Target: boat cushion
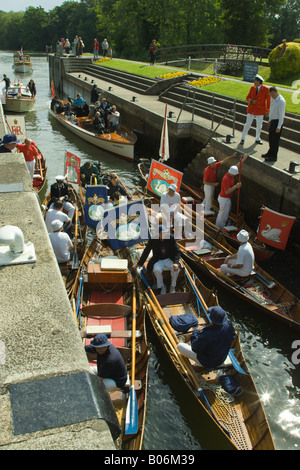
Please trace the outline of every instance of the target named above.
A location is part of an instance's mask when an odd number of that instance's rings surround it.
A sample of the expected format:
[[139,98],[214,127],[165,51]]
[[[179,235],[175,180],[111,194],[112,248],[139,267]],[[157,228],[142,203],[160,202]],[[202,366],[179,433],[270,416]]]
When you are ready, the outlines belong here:
[[173,329],[178,332],[186,333],[190,328],[199,326],[198,325],[198,320],[196,316],[190,313],[185,313],[187,314],[179,315],[174,315],[170,316],[169,321]]

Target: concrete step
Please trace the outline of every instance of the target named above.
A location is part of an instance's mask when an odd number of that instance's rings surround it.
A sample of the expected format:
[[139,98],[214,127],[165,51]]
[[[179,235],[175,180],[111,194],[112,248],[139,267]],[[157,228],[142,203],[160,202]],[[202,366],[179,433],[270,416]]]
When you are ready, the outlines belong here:
[[139,93],[145,93],[156,81],[154,80],[120,71],[113,69],[96,65],[85,67],[84,72],[95,77],[123,87]]

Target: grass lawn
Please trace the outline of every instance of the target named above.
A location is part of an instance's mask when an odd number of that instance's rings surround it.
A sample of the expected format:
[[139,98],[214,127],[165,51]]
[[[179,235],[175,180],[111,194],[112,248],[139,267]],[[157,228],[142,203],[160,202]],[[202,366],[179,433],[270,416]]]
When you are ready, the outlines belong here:
[[[130,73],[139,75],[151,78],[176,71],[175,67],[160,66],[158,65],[152,66],[139,62],[133,62],[124,60],[114,59],[113,60],[104,62],[99,62],[99,65],[116,69]],[[235,77],[235,81],[231,80],[233,77],[223,76],[229,79],[205,86],[205,90],[238,99],[244,101],[250,88],[251,83],[242,82],[243,77]],[[286,88],[291,90],[293,82],[300,78],[298,76],[291,77],[280,82],[270,81],[270,70],[268,67],[260,66],[258,72],[265,80],[265,84],[269,86],[273,85]],[[297,114],[300,114],[300,104],[292,103],[292,97],[293,93],[289,91],[284,91],[280,90],[280,94],[286,99],[286,111]],[[198,68],[189,71],[206,74],[213,74],[213,64],[203,64],[200,71]],[[184,70],[183,68],[177,69],[178,70]]]

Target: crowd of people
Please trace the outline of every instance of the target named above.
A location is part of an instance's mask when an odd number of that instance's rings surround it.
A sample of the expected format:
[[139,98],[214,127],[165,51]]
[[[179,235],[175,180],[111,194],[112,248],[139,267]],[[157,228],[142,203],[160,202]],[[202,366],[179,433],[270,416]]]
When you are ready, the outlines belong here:
[[[69,39],[61,38],[57,43],[61,49],[61,53],[68,55],[72,52],[74,54],[78,57],[82,56],[85,48],[85,44],[81,36],[75,35],[73,42],[71,43]],[[101,43],[95,38],[91,46],[94,61],[99,59],[99,52],[101,47],[103,58],[108,57],[112,58],[112,48],[105,37]]]
[[69,96],[67,101],[61,100],[56,96],[53,97],[50,106],[52,111],[63,116],[75,124],[78,124],[76,118],[81,117],[85,117],[91,119],[93,132],[98,135],[101,134],[115,132],[121,133],[120,118],[120,113],[117,109],[117,105],[111,105],[104,96],[100,101],[101,92],[98,90],[97,85],[94,85],[91,91],[90,106],[79,92],[74,100]]

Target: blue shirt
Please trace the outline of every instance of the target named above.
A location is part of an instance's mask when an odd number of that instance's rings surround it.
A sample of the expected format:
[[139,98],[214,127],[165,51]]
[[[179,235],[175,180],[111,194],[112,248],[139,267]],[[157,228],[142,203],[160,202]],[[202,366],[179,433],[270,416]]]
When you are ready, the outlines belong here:
[[109,344],[107,351],[103,354],[98,354],[95,348],[91,345],[85,346],[85,351],[89,353],[97,353],[97,371],[99,376],[103,378],[109,378],[114,380],[118,388],[122,388],[125,386],[127,379],[127,370],[123,358],[121,354],[113,344]]
[[191,340],[191,345],[192,349],[196,354],[199,361],[205,368],[212,369],[221,365],[225,360],[230,349],[231,344],[235,337],[235,331],[231,323],[227,321],[224,325],[220,326],[213,324],[203,328],[202,330],[196,330],[192,333]]

